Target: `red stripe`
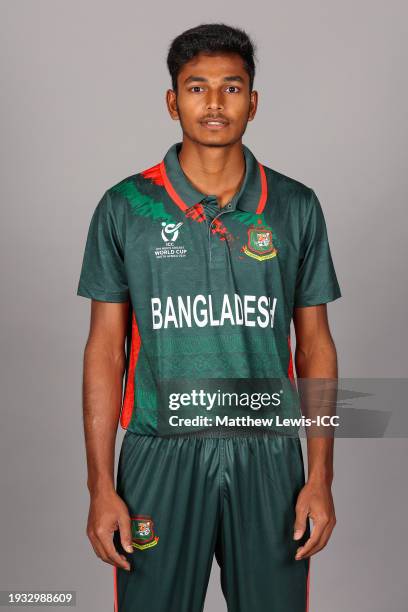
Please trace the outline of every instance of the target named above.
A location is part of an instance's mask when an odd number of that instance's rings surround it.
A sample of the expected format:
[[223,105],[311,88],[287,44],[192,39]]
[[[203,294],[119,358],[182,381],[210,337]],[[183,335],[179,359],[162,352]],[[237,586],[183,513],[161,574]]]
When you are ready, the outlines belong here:
[[160,161],[160,169],[162,177],[163,182],[166,190],[172,199],[177,205],[180,209],[184,211],[189,208],[176,192],[171,183],[168,177],[166,172],[164,160]]
[[118,607],[117,588],[117,570],[116,566],[113,566],[114,582],[114,612],[118,612]]
[[260,169],[261,185],[261,194],[256,212],[256,214],[261,214],[263,211],[266,203],[267,197],[267,182],[264,167],[258,161],[259,171]]
[[310,558],[309,556],[308,570],[307,581],[306,600],[306,608],[305,612],[309,612],[309,593],[310,575]]
[[131,419],[134,406],[134,385],[135,371],[141,344],[141,340],[134,312],[133,310],[132,318],[131,341],[129,364],[125,394],[120,419],[120,421],[122,428],[127,429]]

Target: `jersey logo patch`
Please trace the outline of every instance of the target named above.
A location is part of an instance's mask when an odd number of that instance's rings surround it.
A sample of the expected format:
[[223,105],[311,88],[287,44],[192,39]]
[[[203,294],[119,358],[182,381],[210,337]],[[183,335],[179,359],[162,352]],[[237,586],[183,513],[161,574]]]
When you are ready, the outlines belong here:
[[181,244],[176,242],[179,236],[183,222],[175,223],[168,223],[164,221],[161,224],[162,227],[161,232],[161,237],[164,243],[155,248],[154,252],[156,259],[161,259],[182,258],[186,257],[187,249]]
[[266,228],[257,226],[259,227],[253,227],[248,229],[248,238],[247,243],[242,250],[245,254],[259,261],[270,259],[277,255],[277,250],[274,246],[272,240],[272,231]]
[[154,522],[150,516],[140,515],[131,518],[132,546],[140,550],[142,550],[156,546],[160,537],[155,535]]
[[183,225],[183,221],[176,224],[170,223],[162,222],[163,230],[162,228],[161,234],[163,241],[166,242],[170,241],[174,242],[177,240],[179,233],[179,228]]

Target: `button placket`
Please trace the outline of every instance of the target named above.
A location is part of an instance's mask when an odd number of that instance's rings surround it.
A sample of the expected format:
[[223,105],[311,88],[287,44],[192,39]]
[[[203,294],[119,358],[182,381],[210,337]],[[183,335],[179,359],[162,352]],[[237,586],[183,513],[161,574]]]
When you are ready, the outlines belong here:
[[[231,206],[229,203],[228,205],[224,206],[220,213],[214,217],[211,221],[209,225],[208,231],[208,235],[209,255],[209,261],[211,265],[212,260],[211,239],[211,227],[214,221],[221,215],[231,211]],[[227,210],[223,210],[227,208],[229,209]]]

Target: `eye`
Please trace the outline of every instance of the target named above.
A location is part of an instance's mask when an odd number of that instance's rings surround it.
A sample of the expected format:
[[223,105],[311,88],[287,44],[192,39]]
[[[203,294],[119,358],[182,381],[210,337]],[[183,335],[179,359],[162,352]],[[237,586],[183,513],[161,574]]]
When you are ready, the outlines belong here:
[[235,86],[229,86],[228,88],[227,86],[227,91],[229,91],[229,93],[235,93],[234,91],[230,91],[228,90],[235,89],[237,93],[239,91],[239,87]]
[[198,92],[193,90],[198,90],[203,89],[202,87],[198,86],[194,86],[190,88],[190,91],[196,92]]

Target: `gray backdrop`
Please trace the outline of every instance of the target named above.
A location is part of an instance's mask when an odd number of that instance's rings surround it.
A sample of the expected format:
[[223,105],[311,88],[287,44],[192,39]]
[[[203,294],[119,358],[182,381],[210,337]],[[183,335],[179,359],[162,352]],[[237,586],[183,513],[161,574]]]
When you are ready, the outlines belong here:
[[[330,242],[343,297],[328,308],[343,377],[406,377],[407,203],[406,139],[407,133],[406,37],[403,33],[408,15],[403,2],[366,0],[248,3],[207,1],[201,9],[188,2],[164,3],[40,0],[1,2],[2,197],[1,248],[2,281],[1,444],[0,589],[76,589],[80,612],[111,611],[113,607],[112,568],[96,558],[85,534],[88,505],[81,413],[82,354],[88,330],[90,302],[75,295],[90,216],[104,191],[122,178],[160,161],[170,144],[180,139],[179,124],[170,120],[165,105],[165,90],[171,85],[164,61],[169,41],[182,30],[202,22],[217,20],[244,27],[258,42],[259,65],[255,85],[260,94],[258,115],[249,126],[244,140],[262,162],[311,186],[320,198],[328,226]],[[329,546],[312,559],[310,609],[314,612],[402,612],[406,610],[406,574],[407,440],[337,440],[334,490],[338,523]],[[215,563],[208,593],[206,611],[225,611]]]

